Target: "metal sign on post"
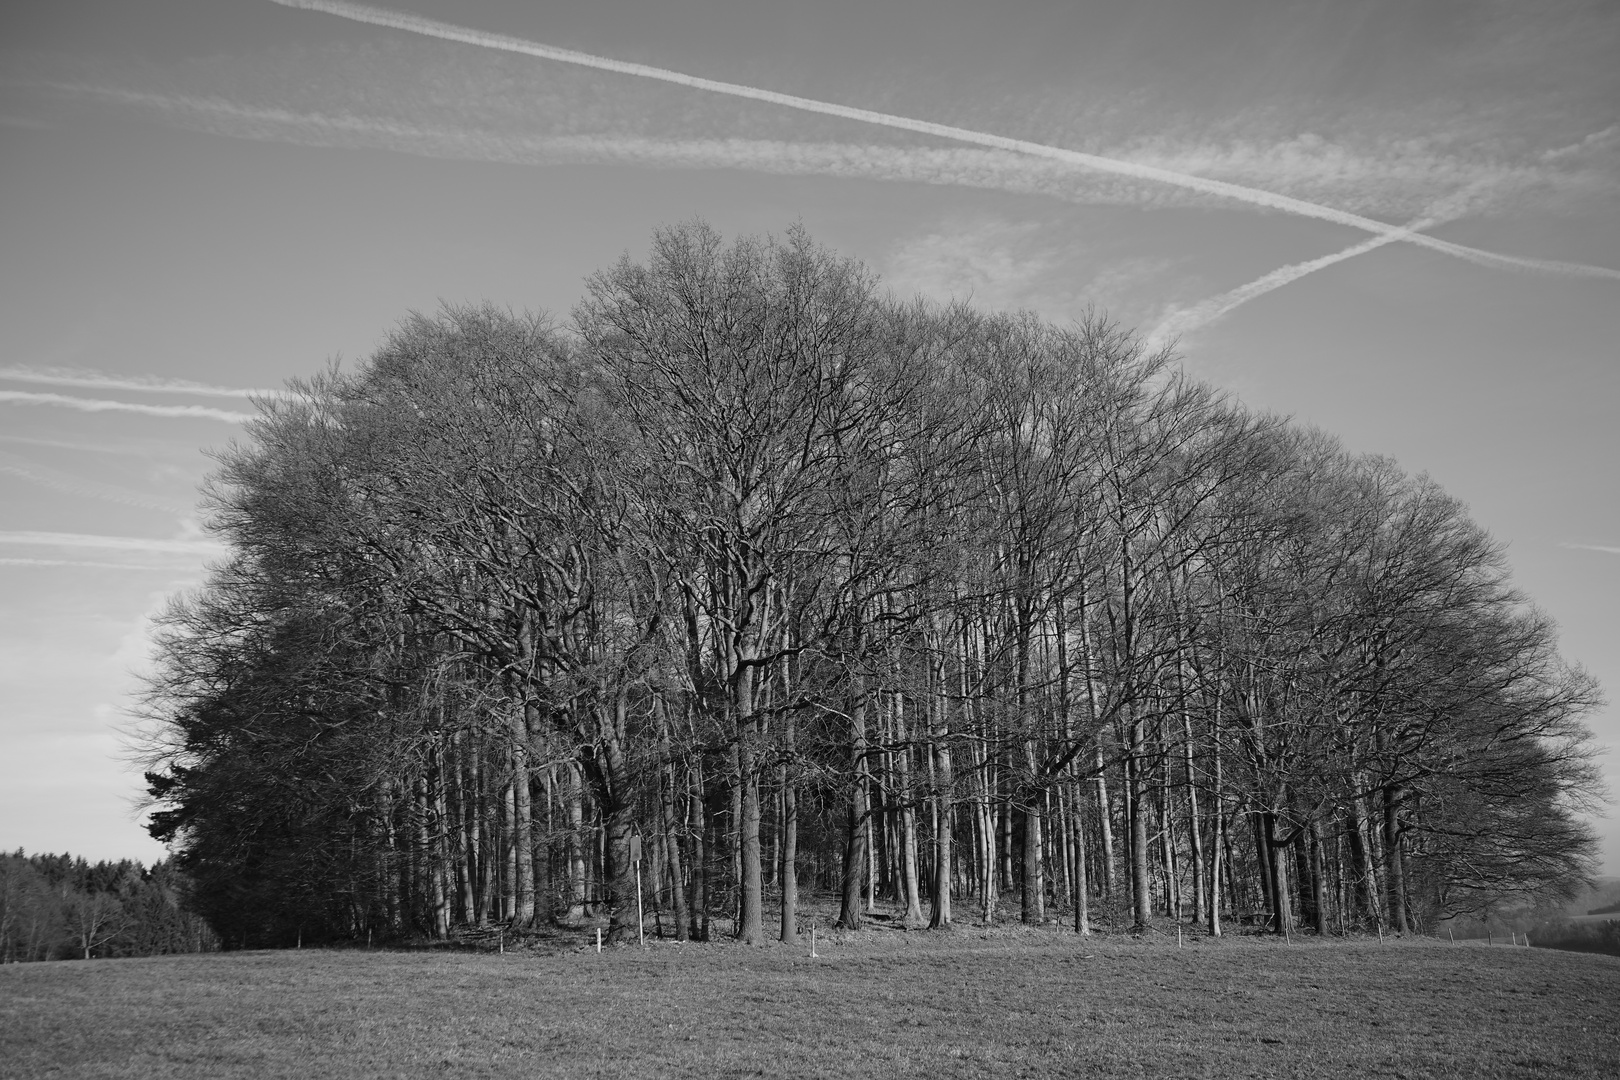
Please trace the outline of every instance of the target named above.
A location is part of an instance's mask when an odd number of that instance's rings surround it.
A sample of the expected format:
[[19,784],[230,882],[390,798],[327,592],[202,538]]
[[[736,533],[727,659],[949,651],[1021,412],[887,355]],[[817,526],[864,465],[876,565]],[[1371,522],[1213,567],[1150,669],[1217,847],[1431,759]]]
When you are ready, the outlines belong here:
[[645,947],[644,920],[641,873],[642,849],[642,839],[640,835],[633,833],[629,841],[630,859],[635,869],[637,890],[638,934],[638,939],[641,946]]

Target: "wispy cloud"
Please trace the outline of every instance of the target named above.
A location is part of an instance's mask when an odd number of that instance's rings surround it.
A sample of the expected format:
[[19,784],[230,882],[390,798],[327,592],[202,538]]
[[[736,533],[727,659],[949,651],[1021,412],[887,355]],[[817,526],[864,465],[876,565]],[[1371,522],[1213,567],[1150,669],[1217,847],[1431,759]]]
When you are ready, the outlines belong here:
[[808,175],[973,188],[1043,196],[1075,203],[1152,207],[1208,200],[1207,196],[1075,169],[1067,164],[996,149],[728,137],[665,137],[613,131],[563,134],[482,128],[476,115],[464,123],[437,124],[380,115],[262,106],[213,95],[173,94],[78,82],[41,82],[38,88],[149,112],[174,125],[214,135],[312,146],[375,149],[433,158],[531,165],[599,164],[672,169],[737,169],[777,175]]
[[147,564],[132,562],[106,562],[102,561],[26,558],[0,557],[0,566],[33,567],[54,567],[108,569],[126,571],[130,570],[174,573],[177,568],[171,565]]
[[193,508],[172,501],[73,475],[29,461],[16,455],[0,452],[0,472],[52,490],[138,508],[155,510],[170,514],[186,514]]
[[1558,546],[1568,549],[1584,550],[1612,554],[1620,555],[1620,546],[1601,545],[1561,542]]
[[169,539],[35,531],[0,531],[0,544],[25,546],[111,550],[210,557],[224,554],[228,549],[221,543],[201,539],[173,538]]
[[195,443],[171,441],[149,438],[126,437],[111,441],[91,441],[0,433],[0,442],[90,453],[146,457],[193,457],[196,453]]
[[196,405],[157,405],[105,399],[89,399],[51,393],[0,390],[0,402],[6,403],[63,407],[91,413],[118,411],[165,418],[202,418],[241,424],[255,418],[253,414]]
[[166,393],[197,396],[243,398],[259,397],[270,398],[286,396],[283,390],[227,387],[153,376],[124,376],[83,369],[53,368],[39,368],[21,365],[0,366],[0,379],[42,385],[92,389]]
[[490,33],[401,12],[337,0],[271,0],[285,7],[319,11],[354,21],[475,46],[668,83],[742,99],[1056,161],[1071,166],[1141,182],[1162,184],[1232,201],[1334,223],[1436,250],[1476,263],[1532,272],[1620,279],[1620,269],[1504,255],[1457,244],[1351,212],[1266,189],[1211,178],[1140,161],[1105,156],[948,125],[690,75],[647,65],[620,61],[499,34]]
[[1114,318],[1134,324],[1161,313],[1159,304],[1144,307],[1141,297],[1147,283],[1163,284],[1177,260],[1143,257],[1117,259],[1046,222],[965,216],[948,219],[939,228],[898,240],[878,265],[885,285],[902,295],[915,293],[938,298],[950,297],[995,310],[1029,310],[1060,324],[1097,308]]

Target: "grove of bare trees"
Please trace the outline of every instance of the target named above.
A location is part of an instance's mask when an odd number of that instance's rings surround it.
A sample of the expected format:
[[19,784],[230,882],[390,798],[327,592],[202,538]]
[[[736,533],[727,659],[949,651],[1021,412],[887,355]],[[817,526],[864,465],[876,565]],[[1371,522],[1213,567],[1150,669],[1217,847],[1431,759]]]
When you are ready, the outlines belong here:
[[228,946],[451,933],[456,927],[607,916],[614,939],[636,935],[638,869],[649,922],[677,938],[794,939],[802,887],[841,897],[839,923],[856,928],[880,906],[916,928],[1011,917],[1147,929],[1162,919],[1195,920],[1216,934],[1237,919],[1275,930],[1406,932],[1519,895],[1567,892],[1590,872],[1592,840],[1581,818],[1597,791],[1582,719],[1599,701],[1594,683],[1558,657],[1554,628],[1511,586],[1500,547],[1435,483],[1228,400],[1100,317],[1069,326],[886,297],[866,269],[816,246],[802,231],[729,243],[700,222],[659,231],[644,265],[626,259],[593,277],[567,325],[479,306],[407,318],[367,362],[293,386],[223,455],[209,494],[212,527],[233,554],[167,615],[151,691],[153,834],[174,842],[201,910]]

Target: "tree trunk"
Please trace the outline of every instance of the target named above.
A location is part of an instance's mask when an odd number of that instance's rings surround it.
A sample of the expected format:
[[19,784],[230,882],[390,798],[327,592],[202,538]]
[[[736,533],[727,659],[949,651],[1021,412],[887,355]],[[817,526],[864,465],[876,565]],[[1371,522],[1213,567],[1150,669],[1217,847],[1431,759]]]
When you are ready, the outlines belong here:
[[796,783],[796,766],[793,760],[795,752],[795,722],[791,708],[784,719],[784,750],[788,760],[781,770],[782,823],[779,876],[781,893],[780,940],[791,945],[797,941],[796,909],[798,896],[797,861],[798,853],[798,813]]
[[1398,785],[1388,785],[1383,789],[1384,811],[1385,883],[1389,921],[1396,934],[1403,934],[1407,931],[1402,830],[1400,826],[1399,813],[1403,792]]
[[904,907],[902,922],[906,927],[921,927],[923,923],[918,863],[917,823],[911,783],[910,740],[905,724],[903,695],[896,693],[894,697],[895,734],[898,747],[894,755],[895,775],[901,802],[898,816],[900,873]]
[[852,930],[861,927],[863,907],[861,890],[867,867],[867,826],[869,821],[866,791],[866,696],[863,688],[858,686],[856,699],[851,709],[851,757],[853,772],[849,801],[847,832],[841,883],[841,906],[837,926]]
[[1314,894],[1315,929],[1319,935],[1326,936],[1329,931],[1329,908],[1326,865],[1324,849],[1325,845],[1322,837],[1320,824],[1313,820],[1309,830],[1312,881]]
[[1193,922],[1201,924],[1206,921],[1205,898],[1206,894],[1205,877],[1205,860],[1200,813],[1197,790],[1191,719],[1184,714],[1185,756],[1184,760],[1186,776],[1188,807],[1188,833],[1191,856],[1191,885],[1194,903]]
[[[691,914],[677,829],[677,815],[675,799],[676,771],[673,763],[667,761],[659,770],[659,822],[664,841],[665,859],[668,868],[675,937],[677,941],[687,941],[689,937]],[[670,753],[670,742],[666,726],[663,736],[663,748],[667,759]],[[663,714],[662,702],[654,706]]]
[[[1209,899],[1207,911],[1207,924],[1210,935],[1216,937],[1222,936],[1221,915],[1221,879],[1223,859],[1229,846],[1227,835],[1227,820],[1225,803],[1223,765],[1217,731],[1211,741],[1211,752],[1213,776],[1213,814],[1211,844],[1213,851],[1208,879]],[[1219,705],[1217,700],[1217,723]]]
[[763,944],[763,906],[762,857],[760,838],[761,813],[756,745],[759,734],[757,717],[752,714],[752,668],[745,670],[743,693],[739,693],[739,704],[746,707],[749,717],[742,726],[738,748],[739,783],[741,788],[741,818],[739,836],[741,874],[739,920],[736,937],[745,944],[754,945]]
[[1021,920],[1025,923],[1038,925],[1045,920],[1044,881],[1042,869],[1042,818],[1036,801],[1032,798],[1024,809],[1023,820],[1023,835],[1022,898]]
[[585,829],[583,799],[584,780],[578,764],[570,763],[567,767],[568,867],[566,920],[572,923],[583,921],[585,913],[587,877],[584,840]]
[[692,935],[696,940],[710,941],[710,862],[712,858],[712,847],[710,843],[710,823],[706,804],[701,762],[694,762],[690,772],[689,813],[689,825],[693,838],[693,918]]
[[1145,724],[1133,715],[1127,719],[1131,752],[1126,760],[1126,769],[1130,842],[1131,879],[1133,910],[1133,930],[1141,931],[1150,925],[1152,912],[1145,789],[1142,777],[1145,760]]
[[1347,801],[1345,831],[1349,841],[1351,869],[1354,880],[1353,901],[1358,913],[1358,925],[1363,917],[1370,917],[1377,921],[1381,921],[1371,862],[1368,851],[1358,799],[1353,797]]
[[620,689],[612,701],[599,704],[597,722],[601,756],[597,799],[605,833],[603,882],[609,917],[608,941],[616,943],[640,937],[641,929],[637,904],[637,868],[631,861],[631,838],[634,831],[634,792],[624,745],[627,730],[628,689]]
[[1075,855],[1072,887],[1076,932],[1083,936],[1089,936],[1091,932],[1089,921],[1089,870],[1087,864],[1088,855],[1085,825],[1085,808],[1083,788],[1077,785],[1073,802],[1072,827]]
[[935,667],[936,685],[939,689],[932,702],[933,715],[931,744],[935,769],[936,791],[934,797],[934,884],[929,928],[940,929],[951,924],[952,809],[955,799],[955,783],[949,741],[949,722],[948,705],[943,695],[944,687],[943,671]]

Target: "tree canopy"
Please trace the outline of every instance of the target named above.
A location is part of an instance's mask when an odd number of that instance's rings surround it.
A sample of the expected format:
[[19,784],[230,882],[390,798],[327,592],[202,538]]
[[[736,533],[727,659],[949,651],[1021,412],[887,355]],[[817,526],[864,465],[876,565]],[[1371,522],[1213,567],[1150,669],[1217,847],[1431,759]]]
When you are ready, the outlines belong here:
[[634,839],[676,935],[764,941],[769,897],[790,940],[801,879],[842,895],[841,923],[855,927],[884,898],[914,924],[948,925],[968,903],[986,920],[1011,893],[1024,920],[1108,917],[1139,928],[1158,918],[1254,919],[1274,928],[1409,930],[1519,894],[1568,892],[1590,872],[1593,844],[1580,815],[1597,796],[1582,718],[1599,702],[1594,681],[1559,658],[1553,625],[1512,588],[1500,547],[1435,483],[1224,398],[1098,315],[1069,326],[885,296],[865,267],[820,248],[801,230],[728,244],[705,224],[660,230],[645,264],[625,259],[592,277],[568,324],[474,305],[406,318],[367,362],[292,385],[222,456],[208,493],[211,526],[233,555],[166,615],[151,693],[153,834],[175,843],[202,910],[228,945],[452,932],[453,927],[608,914],[615,938],[636,933]]

